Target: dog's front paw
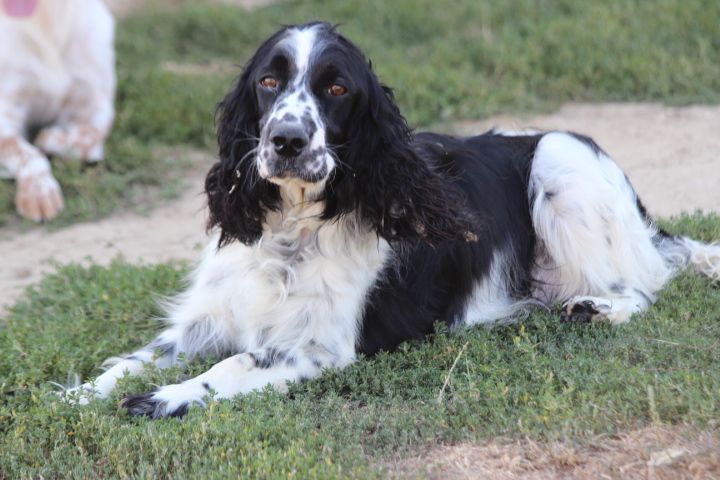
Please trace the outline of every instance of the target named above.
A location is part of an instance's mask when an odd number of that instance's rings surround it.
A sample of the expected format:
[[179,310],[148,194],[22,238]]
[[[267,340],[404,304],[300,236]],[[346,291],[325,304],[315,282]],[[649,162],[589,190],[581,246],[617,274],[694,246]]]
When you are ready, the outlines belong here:
[[95,163],[102,160],[104,155],[103,140],[103,135],[95,128],[89,125],[82,124],[63,127],[54,126],[42,130],[35,141],[36,146],[49,155],[54,155],[66,158],[77,159],[90,163]]
[[44,172],[37,174],[31,174],[27,175],[19,174],[17,178],[16,207],[19,214],[28,219],[38,222],[49,220],[55,217],[61,212],[64,207],[63,195],[59,184],[50,172]]
[[611,302],[604,299],[596,298],[580,297],[571,300],[564,305],[561,310],[560,318],[562,322],[587,323],[606,318],[611,311]]
[[121,407],[126,409],[130,415],[139,416],[145,416],[155,419],[170,417],[183,417],[191,405],[196,404],[204,408],[206,405],[203,398],[209,391],[202,384],[196,385],[196,382],[184,382],[186,383],[165,386],[153,392],[128,396],[122,400]]

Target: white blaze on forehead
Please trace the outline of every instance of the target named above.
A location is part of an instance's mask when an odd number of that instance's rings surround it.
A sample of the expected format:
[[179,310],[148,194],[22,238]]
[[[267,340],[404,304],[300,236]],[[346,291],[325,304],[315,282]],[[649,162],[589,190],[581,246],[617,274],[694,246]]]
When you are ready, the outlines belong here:
[[283,43],[288,45],[293,51],[293,59],[297,72],[295,79],[293,80],[293,84],[297,85],[301,82],[307,72],[316,42],[317,32],[315,26],[303,29],[291,29]]
[[[288,114],[294,115],[288,121],[299,122],[309,116],[317,127],[322,127],[318,113],[318,109],[309,86],[308,78],[312,59],[317,53],[318,47],[318,38],[319,24],[304,28],[292,28],[288,30],[287,34],[280,44],[282,48],[290,53],[293,73],[293,78],[289,79],[289,85],[287,91],[279,96],[270,116],[271,119],[282,119]],[[314,136],[313,141],[318,140]]]
[[[274,148],[270,139],[271,131],[278,122],[298,125],[305,129],[310,141],[300,161],[295,161],[307,174],[324,175],[324,179],[314,182],[315,188],[308,190],[310,184],[304,184],[305,198],[309,198],[321,190],[325,179],[335,167],[335,161],[331,153],[327,150],[325,127],[322,120],[317,100],[311,91],[309,79],[312,60],[322,47],[319,37],[320,25],[305,28],[290,28],[279,45],[290,57],[292,77],[288,81],[287,87],[276,99],[261,134],[262,139],[256,160],[260,174],[265,178],[274,174],[272,168],[273,160],[277,155],[273,152]],[[277,177],[274,181],[280,185],[293,184],[294,180],[284,180]],[[296,203],[302,201],[303,196],[299,196]]]

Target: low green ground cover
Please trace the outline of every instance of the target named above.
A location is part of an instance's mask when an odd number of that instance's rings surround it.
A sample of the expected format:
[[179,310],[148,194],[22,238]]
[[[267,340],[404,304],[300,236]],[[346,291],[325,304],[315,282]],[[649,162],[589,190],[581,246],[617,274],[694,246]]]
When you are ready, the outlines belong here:
[[[478,328],[451,335],[441,331],[421,345],[407,345],[395,354],[383,354],[293,388],[288,396],[268,391],[210,405],[208,410],[192,409],[187,419],[156,422],[127,417],[116,405],[121,395],[145,390],[202,371],[211,361],[191,363],[189,371],[150,371],[141,377],[123,380],[115,397],[79,409],[57,400],[52,382],[66,383],[69,375],[93,376],[102,359],[142,344],[156,333],[156,297],[180,290],[185,265],[143,267],[117,262],[107,268],[65,266],[26,295],[0,323],[0,478],[134,477],[157,478],[217,477],[310,478],[382,476],[376,466],[385,457],[441,442],[484,439],[497,436],[571,439],[659,424],[687,423],[716,430],[720,407],[720,290],[705,279],[687,273],[674,280],[653,308],[624,327],[561,325],[553,313],[537,312],[517,325],[489,330]],[[667,0],[652,2],[613,0],[607,2],[460,0],[450,6],[433,1],[313,0],[246,12],[192,1],[174,12],[159,12],[124,19],[118,31],[118,116],[105,164],[93,169],[56,161],[55,167],[69,201],[59,225],[95,218],[148,197],[147,191],[172,194],[172,186],[189,162],[167,153],[172,148],[213,149],[213,110],[237,71],[261,40],[282,24],[318,18],[344,23],[341,30],[367,51],[382,78],[396,89],[400,105],[413,125],[432,126],[451,119],[484,117],[493,113],[549,109],[566,100],[655,100],[673,103],[720,101],[720,38],[717,34],[718,2]],[[720,217],[691,216],[672,221],[666,227],[707,240],[720,239]],[[0,182],[0,225],[17,225],[12,206],[13,184]],[[440,402],[437,398],[455,360],[459,359]]]
[[[187,1],[177,9],[144,11],[120,22],[117,35],[118,80],[117,121],[107,149],[107,162],[90,171],[73,162],[55,160],[54,169],[66,193],[67,209],[53,226],[101,217],[115,209],[148,201],[147,189],[173,194],[172,186],[188,162],[162,154],[167,145],[214,150],[214,107],[230,87],[235,74],[259,44],[280,25],[318,19],[342,23],[341,30],[365,50],[383,79],[396,89],[401,108],[414,126],[430,126],[457,119],[474,119],[501,112],[547,110],[565,101],[648,100],[675,103],[717,103],[720,99],[720,37],[717,26],[720,3],[709,0],[608,1],[456,0],[450,5],[432,0],[316,0],[288,2],[248,12],[234,7]],[[13,205],[14,183],[0,182],[0,226],[18,226]]]
[[[104,358],[129,350],[152,338],[159,326],[152,317],[159,313],[154,299],[181,289],[184,266],[139,267],[117,262],[107,268],[66,266],[47,278],[12,309],[0,333],[0,478],[130,478],[318,478],[383,476],[376,467],[384,458],[432,444],[497,437],[565,438],[571,441],[602,433],[626,431],[649,425],[687,423],[702,428],[717,429],[720,416],[720,290],[707,279],[687,273],[674,280],[655,306],[625,326],[560,324],[554,313],[537,312],[517,325],[490,329],[476,328],[452,334],[440,331],[423,344],[407,344],[398,352],[365,359],[342,371],[327,371],[321,378],[293,386],[288,396],[268,391],[211,404],[207,410],[192,409],[186,419],[157,421],[128,417],[117,405],[122,395],[146,390],[202,372],[212,361],[193,362],[188,372],[151,370],[139,377],[122,380],[115,396],[83,407],[70,406],[56,398],[51,381],[65,382],[71,373],[85,378],[98,374],[97,367]],[[704,239],[720,238],[720,217],[692,216],[669,223],[670,230]],[[439,394],[454,361],[459,358],[440,401]]]

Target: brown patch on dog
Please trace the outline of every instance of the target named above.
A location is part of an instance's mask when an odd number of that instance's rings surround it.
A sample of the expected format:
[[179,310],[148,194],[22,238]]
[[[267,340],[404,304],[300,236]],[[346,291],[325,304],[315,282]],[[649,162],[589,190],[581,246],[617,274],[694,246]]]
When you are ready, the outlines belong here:
[[10,158],[16,158],[18,163],[16,169],[20,168],[27,164],[28,160],[21,147],[20,140],[16,137],[6,137],[4,138],[0,138],[0,163],[7,165],[11,165]]
[[74,148],[76,148],[80,154],[80,159],[88,159],[91,153],[91,150],[104,140],[104,136],[103,133],[93,126],[87,124],[77,125],[74,137],[69,140],[73,143]]
[[36,140],[37,146],[45,152],[52,155],[56,155],[84,160],[90,160],[93,152],[97,147],[103,144],[106,134],[92,125],[85,123],[80,123],[65,128],[57,127],[51,127],[41,131]]
[[64,202],[59,184],[53,176],[47,159],[38,151],[19,137],[0,138],[0,162],[9,169],[16,179],[16,189],[15,202],[17,211],[24,217],[39,222],[54,218],[64,207]]
[[17,178],[16,204],[16,208],[21,215],[34,221],[39,222],[52,219],[60,213],[64,207],[64,203],[61,191],[58,183],[49,171],[29,176],[21,177]]

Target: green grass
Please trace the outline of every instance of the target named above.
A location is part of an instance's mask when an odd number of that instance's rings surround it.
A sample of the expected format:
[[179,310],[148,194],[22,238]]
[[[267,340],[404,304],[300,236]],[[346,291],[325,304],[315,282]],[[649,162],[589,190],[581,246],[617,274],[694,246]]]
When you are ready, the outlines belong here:
[[[57,400],[51,381],[65,383],[70,375],[92,377],[103,359],[143,344],[157,331],[155,298],[180,290],[186,266],[139,267],[117,262],[107,268],[64,266],[25,296],[0,323],[0,478],[84,478],[107,477],[180,478],[281,478],[380,477],[376,464],[385,458],[434,444],[505,436],[578,439],[660,423],[717,428],[720,409],[720,289],[696,275],[685,274],[673,281],[654,308],[622,327],[562,325],[551,314],[536,312],[519,325],[488,330],[478,328],[452,335],[440,331],[423,345],[406,345],[400,352],[363,361],[292,388],[289,396],[266,391],[192,410],[186,419],[155,422],[127,417],[116,405],[119,397],[200,373],[211,361],[191,363],[188,373],[173,369],[123,380],[113,398],[78,409]],[[548,110],[567,100],[654,100],[673,103],[720,102],[720,36],[716,35],[720,4],[713,1],[493,1],[458,0],[450,6],[433,0],[291,2],[245,14],[233,8],[190,3],[179,10],[133,17],[120,24],[117,43],[119,84],[116,126],[108,146],[108,162],[92,170],[56,161],[55,169],[67,195],[68,208],[56,225],[100,217],[115,209],[168,191],[190,161],[168,153],[172,147],[213,149],[213,109],[235,76],[230,65],[244,63],[260,41],[280,25],[318,18],[343,23],[342,31],[366,50],[383,79],[396,88],[400,105],[413,125],[432,126],[450,119],[477,118],[501,112]],[[668,228],[707,240],[720,238],[720,218],[692,216],[673,221]],[[13,184],[0,182],[0,225],[18,225],[12,207]],[[162,66],[168,62],[208,67],[189,75]],[[459,358],[441,402],[436,399],[458,354]]]
[[[116,405],[121,396],[201,373],[212,361],[191,363],[189,372],[151,370],[140,377],[123,379],[115,396],[82,408],[59,402],[49,381],[65,382],[70,373],[90,378],[104,358],[129,350],[152,338],[159,327],[151,317],[158,314],[154,299],[181,289],[184,266],[136,267],[118,261],[108,268],[67,266],[45,279],[12,309],[0,334],[0,478],[99,478],[110,477],[173,478],[286,478],[382,477],[376,466],[384,459],[433,444],[507,436],[514,437],[582,439],[592,435],[624,431],[650,425],[688,423],[703,428],[717,428],[720,415],[720,290],[706,279],[687,273],[676,279],[649,311],[623,326],[560,324],[554,315],[538,311],[518,325],[491,329],[477,328],[450,335],[440,331],[422,345],[406,345],[398,352],[360,361],[343,371],[328,371],[320,378],[291,388],[289,396],[267,391],[211,404],[207,410],[192,409],[185,420],[154,421],[128,417]],[[707,240],[720,238],[720,217],[695,215],[665,225],[673,230]],[[459,358],[441,402],[436,400],[451,366]]]
[[[603,2],[568,0],[456,0],[450,5],[432,0],[317,0],[289,2],[251,12],[190,1],[174,12],[160,11],[127,19],[120,24],[117,37],[118,76],[117,121],[108,146],[108,161],[89,172],[74,164],[56,162],[55,169],[67,195],[68,209],[53,225],[57,226],[101,216],[119,207],[136,204],[148,198],[133,195],[137,188],[157,188],[173,184],[167,173],[181,173],[185,163],[162,156],[160,146],[177,145],[213,149],[213,110],[235,77],[232,68],[211,68],[211,64],[242,65],[260,42],[280,25],[319,19],[342,23],[342,31],[365,49],[382,78],[396,89],[399,103],[413,126],[432,126],[450,119],[479,118],[498,113],[550,109],[567,100],[646,100],[673,103],[716,103],[720,101],[720,37],[717,25],[720,3],[713,0],[610,0]],[[13,206],[14,184],[3,181],[0,185],[0,225],[18,225]],[[191,76],[162,68],[167,61],[209,67]]]

